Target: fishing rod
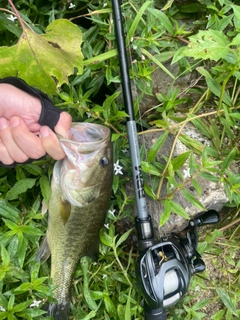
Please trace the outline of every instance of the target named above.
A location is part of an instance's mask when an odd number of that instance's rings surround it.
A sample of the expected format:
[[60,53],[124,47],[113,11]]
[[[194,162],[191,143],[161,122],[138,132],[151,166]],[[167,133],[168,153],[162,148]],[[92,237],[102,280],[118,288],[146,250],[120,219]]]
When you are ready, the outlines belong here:
[[185,237],[181,237],[173,233],[171,237],[165,237],[155,242],[151,217],[147,211],[146,197],[144,191],[142,170],[136,125],[133,108],[133,102],[127,58],[125,40],[120,5],[118,0],[112,0],[113,14],[115,29],[116,40],[119,58],[123,98],[125,109],[129,116],[127,120],[127,129],[129,145],[135,196],[137,207],[137,216],[135,219],[140,255],[136,264],[136,277],[140,288],[144,297],[144,310],[145,320],[166,320],[166,314],[165,308],[175,305],[186,292],[192,275],[205,269],[205,265],[200,255],[197,251],[198,242],[197,227],[207,224],[211,224],[219,222],[219,214],[214,210],[208,211],[196,218],[189,221],[189,225]]

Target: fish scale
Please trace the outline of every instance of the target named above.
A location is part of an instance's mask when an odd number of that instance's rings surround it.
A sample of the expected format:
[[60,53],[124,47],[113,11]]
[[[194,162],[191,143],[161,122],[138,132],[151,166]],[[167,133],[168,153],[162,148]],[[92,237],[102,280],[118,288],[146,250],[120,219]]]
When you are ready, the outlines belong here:
[[[52,283],[58,287],[54,291],[54,297],[58,303],[50,303],[47,307],[48,315],[53,316],[55,320],[67,320],[70,308],[70,290],[74,273],[81,257],[87,255],[95,258],[98,252],[99,232],[104,223],[105,218],[111,196],[113,175],[112,148],[110,140],[110,130],[104,126],[86,123],[73,124],[72,132],[74,141],[70,141],[66,139],[60,139],[60,142],[67,156],[62,161],[57,161],[54,167],[51,185],[51,195],[49,203],[49,212],[47,233],[37,257],[45,261],[51,253],[51,275]],[[68,158],[68,152],[72,154]],[[80,142],[76,141],[77,137]],[[75,168],[75,172],[71,171]]]

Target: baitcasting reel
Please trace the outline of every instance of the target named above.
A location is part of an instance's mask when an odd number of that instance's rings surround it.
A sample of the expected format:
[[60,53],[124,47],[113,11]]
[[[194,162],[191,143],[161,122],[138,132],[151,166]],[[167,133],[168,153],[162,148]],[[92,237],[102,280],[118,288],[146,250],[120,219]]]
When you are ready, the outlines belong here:
[[[140,255],[136,268],[136,273],[137,279],[140,284],[146,303],[145,313],[150,315],[144,319],[155,319],[154,314],[159,314],[157,319],[161,319],[161,315],[165,308],[175,305],[186,292],[188,288],[191,276],[197,272],[201,272],[205,270],[205,265],[200,255],[197,251],[198,242],[197,227],[208,224],[214,224],[219,222],[219,215],[215,210],[211,210],[194,219],[190,220],[185,237],[181,237],[173,233],[169,238],[161,238],[160,243],[147,247]],[[142,227],[142,230],[147,229]]]

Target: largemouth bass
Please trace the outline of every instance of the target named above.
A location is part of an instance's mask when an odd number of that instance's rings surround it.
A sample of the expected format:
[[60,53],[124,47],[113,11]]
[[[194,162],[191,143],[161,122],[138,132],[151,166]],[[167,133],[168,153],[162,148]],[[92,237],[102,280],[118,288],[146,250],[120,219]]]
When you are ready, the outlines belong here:
[[66,154],[65,158],[55,163],[51,185],[51,195],[49,203],[49,208],[48,225],[46,237],[41,246],[37,258],[44,262],[51,253],[51,273],[52,283],[57,286],[54,292],[54,296],[59,303],[50,303],[48,306],[48,315],[53,316],[55,320],[67,320],[70,308],[70,289],[74,273],[80,258],[85,255],[94,256],[98,254],[99,231],[103,225],[106,213],[109,206],[109,201],[111,196],[113,173],[112,148],[110,140],[110,130],[106,127],[100,125],[87,123],[74,123],[71,128],[72,140],[60,138],[60,143]]

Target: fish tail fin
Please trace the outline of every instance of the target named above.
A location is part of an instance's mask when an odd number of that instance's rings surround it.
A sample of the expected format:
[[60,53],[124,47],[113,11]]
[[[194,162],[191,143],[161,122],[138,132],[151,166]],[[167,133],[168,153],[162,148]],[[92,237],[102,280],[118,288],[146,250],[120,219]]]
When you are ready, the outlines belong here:
[[43,306],[43,310],[47,311],[47,316],[51,316],[55,319],[53,320],[67,320],[69,319],[70,307],[70,303],[66,301],[63,301],[58,304],[59,303],[47,303]]

